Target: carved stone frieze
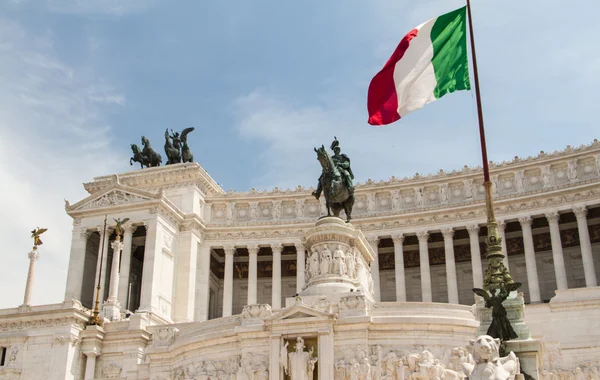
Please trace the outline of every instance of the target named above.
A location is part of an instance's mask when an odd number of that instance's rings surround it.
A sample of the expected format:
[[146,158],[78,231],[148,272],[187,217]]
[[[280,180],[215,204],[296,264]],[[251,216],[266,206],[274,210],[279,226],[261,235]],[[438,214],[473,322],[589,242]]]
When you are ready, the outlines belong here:
[[241,312],[242,319],[263,319],[271,317],[273,313],[269,304],[258,304],[254,305],[250,305],[244,306],[242,313]]
[[102,372],[103,377],[110,379],[119,378],[120,375],[122,370],[121,368],[113,363],[110,363],[107,365],[103,367]]
[[166,326],[162,327],[159,327],[152,330],[152,342],[153,346],[158,347],[164,347],[173,344],[179,335],[179,329],[175,327],[171,326]]
[[5,322],[0,322],[0,331],[21,330],[27,329],[44,328],[50,327],[72,325],[82,329],[85,327],[85,321],[74,317],[61,317],[57,318],[48,319],[28,320],[24,320]]
[[143,202],[146,201],[151,200],[151,198],[143,197],[136,194],[129,193],[121,190],[114,190],[109,192],[78,207],[76,209],[81,210],[91,209],[110,206]]

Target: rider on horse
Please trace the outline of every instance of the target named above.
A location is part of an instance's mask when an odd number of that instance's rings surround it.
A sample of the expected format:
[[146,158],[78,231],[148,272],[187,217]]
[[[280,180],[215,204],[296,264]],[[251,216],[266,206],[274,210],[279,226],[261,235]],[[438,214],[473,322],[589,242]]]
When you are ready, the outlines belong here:
[[[335,136],[333,141],[330,147],[335,154],[331,157],[333,161],[341,176],[344,183],[350,192],[353,193],[354,191],[353,181],[354,177],[350,164],[350,158],[345,154],[341,154],[341,149],[339,146],[339,142]],[[312,193],[318,199],[322,191],[321,176],[318,181],[318,185],[317,189]]]

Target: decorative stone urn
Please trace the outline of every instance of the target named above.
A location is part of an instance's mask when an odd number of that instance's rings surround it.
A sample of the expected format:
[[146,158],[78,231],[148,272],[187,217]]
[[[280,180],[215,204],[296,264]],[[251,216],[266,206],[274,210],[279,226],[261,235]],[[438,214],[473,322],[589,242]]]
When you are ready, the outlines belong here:
[[368,300],[373,301],[373,282],[370,269],[370,264],[374,259],[374,251],[360,230],[336,217],[325,217],[318,220],[315,227],[306,233],[304,243],[307,249],[307,259],[305,269],[306,286],[299,296],[326,296],[332,301],[337,302],[339,298],[355,292],[366,296]]

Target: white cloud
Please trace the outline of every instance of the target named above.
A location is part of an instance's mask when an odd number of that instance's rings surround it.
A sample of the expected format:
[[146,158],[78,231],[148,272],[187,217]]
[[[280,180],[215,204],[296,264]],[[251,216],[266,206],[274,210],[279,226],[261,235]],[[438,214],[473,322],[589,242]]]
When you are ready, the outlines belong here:
[[44,244],[40,249],[40,260],[37,264],[33,296],[33,304],[44,304],[62,301],[70,248],[72,219],[63,212],[63,199],[78,200],[87,196],[80,182],[100,173],[113,172],[119,161],[126,161],[112,150],[108,134],[110,127],[102,117],[104,107],[124,104],[125,98],[109,85],[88,80],[77,68],[68,66],[58,58],[53,50],[51,36],[35,36],[20,24],[6,19],[0,19],[0,48],[3,58],[0,62],[0,206],[3,216],[0,220],[0,258],[3,264],[0,270],[0,284],[5,291],[0,303],[0,307],[13,307],[21,304],[28,267],[27,253],[31,248],[30,230],[37,226],[50,228],[42,237]]
[[155,3],[155,0],[10,0],[9,3],[16,6],[28,6],[38,8],[46,9],[52,12],[78,14],[108,14],[117,16],[121,16],[127,14],[145,11]]

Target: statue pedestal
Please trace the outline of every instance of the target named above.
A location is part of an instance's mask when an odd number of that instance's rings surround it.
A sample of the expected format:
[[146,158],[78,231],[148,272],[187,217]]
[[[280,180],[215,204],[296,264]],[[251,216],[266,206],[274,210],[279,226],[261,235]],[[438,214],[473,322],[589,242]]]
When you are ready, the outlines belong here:
[[120,305],[118,301],[117,300],[111,301],[109,298],[103,305],[102,309],[103,317],[111,321],[117,321],[121,320],[121,314]]
[[306,233],[304,243],[307,249],[306,276],[306,287],[300,294],[303,298],[325,296],[332,302],[338,302],[341,297],[359,294],[363,295],[369,300],[373,302],[373,282],[370,270],[370,264],[374,259],[374,251],[360,230],[336,217],[325,217],[318,220],[315,227]]
[[[524,321],[524,317],[525,307],[523,295],[514,290],[503,303],[507,313],[507,316],[514,330],[518,336],[518,340],[526,340],[531,338],[530,330]],[[476,317],[480,320],[480,325],[478,329],[477,335],[485,335],[491,323],[492,317],[492,310],[485,307],[485,303],[482,297],[476,296],[476,309],[475,307]]]

